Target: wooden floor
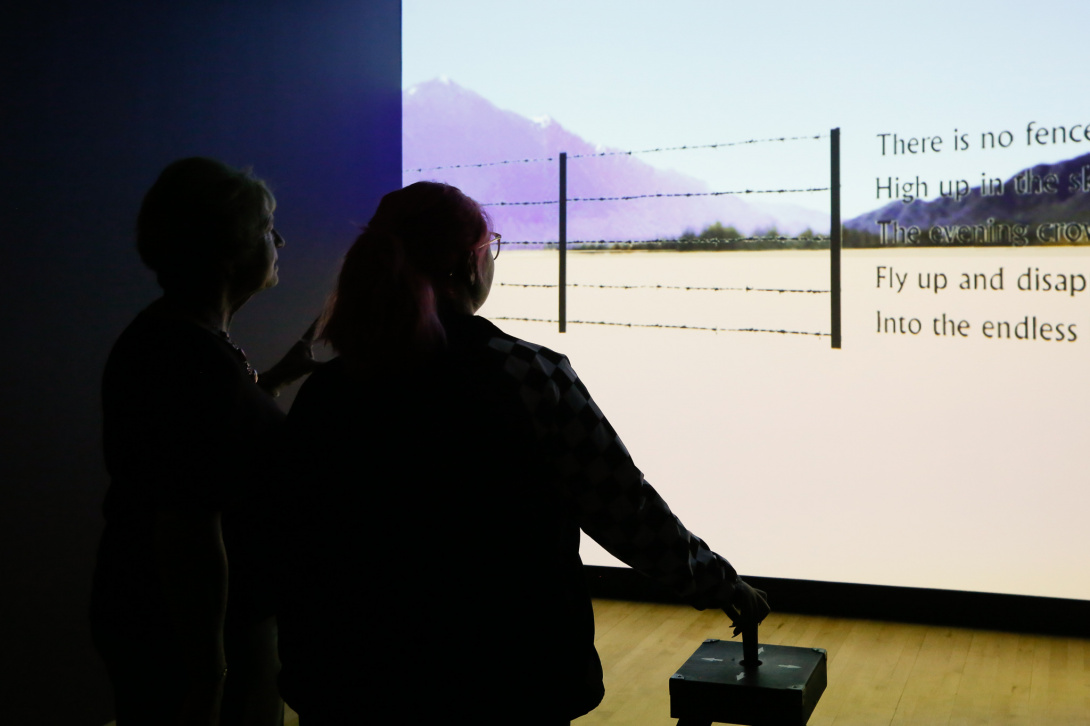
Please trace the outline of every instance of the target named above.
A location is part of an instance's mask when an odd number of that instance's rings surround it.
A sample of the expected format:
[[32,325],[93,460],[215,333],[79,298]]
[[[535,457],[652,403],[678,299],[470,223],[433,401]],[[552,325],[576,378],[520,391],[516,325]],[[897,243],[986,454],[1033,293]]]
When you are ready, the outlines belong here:
[[[812,726],[986,726],[1090,726],[1090,640],[773,613],[760,629],[762,643],[824,648],[828,651],[829,684],[808,724]],[[702,612],[678,606],[599,600],[594,602],[598,647],[605,669],[606,698],[596,710],[573,723],[577,726],[669,726],[676,722],[669,718],[668,679],[706,637],[730,638],[729,621],[721,612]],[[296,726],[297,718],[290,712],[285,726]]]
[[[810,726],[933,726],[940,725],[1053,726],[1090,724],[1090,640],[772,613],[759,630],[762,643],[825,648],[828,652],[829,684],[809,722]],[[576,726],[665,725],[676,723],[669,718],[668,679],[706,637],[730,638],[729,620],[720,612],[699,612],[687,607],[595,600],[597,646],[605,668],[606,698],[596,710],[575,722]]]

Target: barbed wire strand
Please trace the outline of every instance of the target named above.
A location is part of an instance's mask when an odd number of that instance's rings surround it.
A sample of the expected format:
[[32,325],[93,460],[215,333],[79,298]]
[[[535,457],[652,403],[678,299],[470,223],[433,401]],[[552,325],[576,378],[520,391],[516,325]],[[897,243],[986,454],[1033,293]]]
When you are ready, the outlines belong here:
[[[569,249],[575,246],[640,245],[658,245],[696,246],[710,244],[749,242],[789,242],[793,241],[808,242],[827,242],[831,239],[826,236],[815,235],[808,237],[764,236],[725,238],[660,239],[644,240],[577,240],[565,242]],[[504,240],[502,245],[538,245],[545,247],[558,245],[559,241],[512,241]]]
[[[601,321],[567,320],[568,324],[580,324],[637,328],[682,329],[715,332],[740,332],[765,333],[822,337],[830,337],[830,333],[753,328],[725,328],[687,325],[624,323],[617,322]],[[559,320],[553,319],[497,316],[489,319],[498,320],[549,323],[558,324]]]
[[[568,198],[566,202],[584,202],[623,201],[650,198],[706,197],[729,195],[801,193],[830,191],[828,187],[813,187],[795,189],[739,190],[696,193],[657,193],[609,197]],[[484,203],[479,206],[526,206],[559,204],[558,200],[510,202],[494,202]]]
[[569,155],[568,159],[612,156],[687,150],[723,148],[769,142],[781,142],[801,140],[816,140],[829,137],[827,135],[819,134],[813,135],[786,137],[779,137],[760,139],[699,145],[688,145],[669,147],[661,147],[648,149],[627,151],[616,151]]
[[533,158],[506,160],[491,162],[486,162],[470,164],[461,164],[421,168],[407,169],[402,170],[403,173],[416,173],[428,171],[469,168],[481,168],[493,166],[552,161],[556,160],[556,157],[541,157],[539,158]]
[[[687,150],[693,150],[723,148],[769,142],[782,142],[800,140],[816,140],[828,137],[823,134],[809,136],[779,137],[698,145],[688,145],[669,147],[661,147],[641,150],[613,151],[568,155],[569,159],[587,158]],[[555,161],[557,157],[545,157],[505,160],[490,162],[472,163],[404,169],[402,173],[414,173],[452,169],[475,168],[504,165]]]
[[[574,283],[565,283],[567,288],[619,289],[629,290],[644,289],[678,290],[691,291],[733,291],[758,292],[821,294],[828,294],[830,290],[810,289],[790,289],[747,287],[676,286],[666,285],[618,285]],[[500,282],[494,284],[505,287],[530,288],[559,288],[558,284],[510,283]]]

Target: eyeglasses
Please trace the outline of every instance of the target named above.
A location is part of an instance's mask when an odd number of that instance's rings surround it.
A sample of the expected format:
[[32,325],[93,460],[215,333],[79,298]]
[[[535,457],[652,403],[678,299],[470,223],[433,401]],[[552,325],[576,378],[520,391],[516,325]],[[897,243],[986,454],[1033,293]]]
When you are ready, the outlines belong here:
[[502,236],[498,233],[493,233],[488,242],[480,245],[476,248],[479,249],[488,246],[493,259],[498,258],[500,251]]

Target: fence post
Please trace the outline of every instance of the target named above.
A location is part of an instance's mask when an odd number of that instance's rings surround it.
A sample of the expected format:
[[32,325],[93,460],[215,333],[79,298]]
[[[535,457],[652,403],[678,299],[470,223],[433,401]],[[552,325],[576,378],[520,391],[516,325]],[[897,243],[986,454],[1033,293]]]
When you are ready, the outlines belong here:
[[840,128],[835,128],[830,131],[831,161],[830,186],[831,199],[830,218],[830,282],[831,316],[831,348],[841,349],[841,249],[842,245],[840,199]]
[[558,316],[560,333],[566,332],[566,196],[566,152],[560,152],[559,157],[559,228],[558,233],[559,275],[558,286],[559,292],[559,307]]

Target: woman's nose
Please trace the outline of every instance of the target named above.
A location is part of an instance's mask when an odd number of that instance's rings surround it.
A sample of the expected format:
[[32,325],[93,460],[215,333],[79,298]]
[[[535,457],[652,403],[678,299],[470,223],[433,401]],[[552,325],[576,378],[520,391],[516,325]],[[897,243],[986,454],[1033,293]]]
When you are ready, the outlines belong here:
[[274,243],[277,248],[281,248],[285,246],[286,242],[280,233],[275,229],[273,229]]

